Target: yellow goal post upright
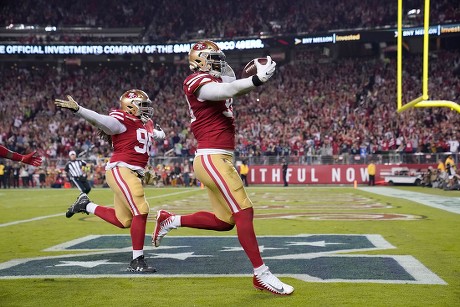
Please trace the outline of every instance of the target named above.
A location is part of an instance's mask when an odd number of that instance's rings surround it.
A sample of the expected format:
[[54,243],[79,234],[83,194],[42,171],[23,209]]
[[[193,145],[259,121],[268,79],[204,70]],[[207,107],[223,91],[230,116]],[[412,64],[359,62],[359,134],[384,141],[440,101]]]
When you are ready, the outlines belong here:
[[422,64],[423,68],[422,75],[422,95],[419,97],[403,105],[402,104],[402,57],[403,35],[402,27],[403,13],[403,0],[398,0],[397,41],[397,112],[400,113],[412,107],[448,107],[460,113],[460,106],[456,102],[445,100],[429,100],[428,89],[428,69],[429,41],[429,28],[430,6],[430,0],[424,0],[424,23],[423,46],[423,57]]

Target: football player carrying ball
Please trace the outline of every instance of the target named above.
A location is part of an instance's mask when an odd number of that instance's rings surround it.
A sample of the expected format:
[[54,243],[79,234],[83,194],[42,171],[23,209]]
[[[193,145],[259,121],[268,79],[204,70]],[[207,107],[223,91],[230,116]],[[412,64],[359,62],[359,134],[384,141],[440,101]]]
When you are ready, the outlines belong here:
[[197,228],[218,231],[229,231],[236,225],[238,238],[254,269],[253,284],[255,288],[281,295],[288,295],[295,291],[293,287],[282,282],[270,272],[261,257],[258,244],[253,225],[253,205],[245,189],[238,172],[233,164],[233,152],[235,148],[235,129],[233,111],[233,97],[246,93],[264,84],[273,76],[277,64],[268,56],[265,64],[255,61],[257,70],[254,75],[237,80],[232,69],[227,63],[223,52],[216,43],[206,40],[194,44],[189,53],[189,63],[192,74],[185,79],[183,87],[188,106],[192,131],[198,142],[197,152],[193,164],[196,177],[206,187],[211,203],[212,211],[206,212],[202,211],[186,215],[178,215],[162,210],[158,211],[155,230],[152,239],[155,246],[160,246],[162,238],[171,230],[180,227]]

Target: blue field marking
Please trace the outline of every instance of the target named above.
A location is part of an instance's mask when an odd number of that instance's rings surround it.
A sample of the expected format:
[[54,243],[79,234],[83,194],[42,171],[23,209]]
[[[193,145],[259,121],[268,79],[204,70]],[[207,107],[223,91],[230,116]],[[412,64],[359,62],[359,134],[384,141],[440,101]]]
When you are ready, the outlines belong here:
[[[150,245],[150,238],[146,239],[145,255],[148,263],[158,269],[158,273],[136,275],[126,272],[126,268],[131,258],[131,241],[129,235],[92,235],[48,248],[46,251],[67,252],[67,255],[21,259],[0,263],[0,279],[26,278],[71,277],[93,278],[98,277],[130,277],[134,276],[145,277],[204,277],[251,276],[252,270],[250,263],[235,236],[210,237],[206,236],[181,237],[171,236],[164,239],[161,247],[155,248]],[[435,284],[447,284],[412,256],[388,255],[348,255],[344,253],[394,249],[382,236],[373,234],[352,235],[334,234],[295,235],[293,236],[258,236],[259,247],[266,263],[274,273],[280,276],[292,277],[309,282],[362,282],[385,283]]]

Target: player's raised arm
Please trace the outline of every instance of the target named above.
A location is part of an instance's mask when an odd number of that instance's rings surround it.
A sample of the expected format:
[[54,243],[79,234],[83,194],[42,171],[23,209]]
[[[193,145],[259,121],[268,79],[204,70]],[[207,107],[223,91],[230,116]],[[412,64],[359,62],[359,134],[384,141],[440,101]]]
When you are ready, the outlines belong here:
[[211,41],[203,41],[195,44],[191,49],[189,53],[189,65],[191,70],[197,73],[209,74],[209,78],[201,78],[201,80],[191,80],[191,86],[194,86],[193,82],[201,82],[196,88],[196,95],[198,99],[205,101],[220,101],[247,93],[266,82],[274,75],[276,64],[268,55],[266,63],[260,63],[255,60],[256,71],[254,75],[237,80],[233,71],[226,61],[225,55],[218,45]]
[[65,109],[69,109],[79,115],[93,125],[100,129],[108,135],[112,135],[121,133],[126,131],[126,127],[120,122],[116,119],[110,116],[98,114],[98,113],[80,106],[73,98],[73,97],[67,94],[67,100],[59,99],[55,99],[55,106]]
[[255,60],[254,62],[257,69],[257,73],[247,78],[239,79],[229,83],[220,83],[212,82],[204,84],[198,91],[197,96],[199,99],[215,101],[223,100],[247,93],[252,90],[268,81],[274,74],[276,67],[276,62],[272,61],[271,57],[267,55],[267,61],[264,65]]

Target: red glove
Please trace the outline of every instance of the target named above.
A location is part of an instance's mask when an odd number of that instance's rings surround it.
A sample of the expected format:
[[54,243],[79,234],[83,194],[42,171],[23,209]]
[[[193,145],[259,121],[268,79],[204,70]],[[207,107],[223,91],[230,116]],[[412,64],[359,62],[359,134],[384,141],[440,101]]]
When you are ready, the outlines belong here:
[[41,157],[37,156],[33,156],[36,152],[37,151],[30,153],[22,156],[21,160],[20,160],[21,162],[35,166],[40,166],[42,163],[42,161]]

